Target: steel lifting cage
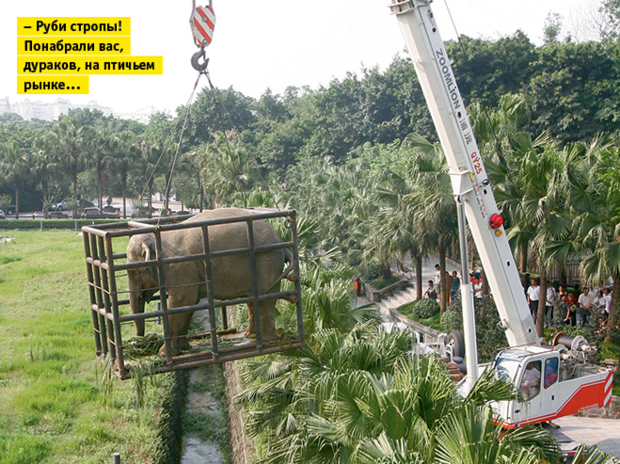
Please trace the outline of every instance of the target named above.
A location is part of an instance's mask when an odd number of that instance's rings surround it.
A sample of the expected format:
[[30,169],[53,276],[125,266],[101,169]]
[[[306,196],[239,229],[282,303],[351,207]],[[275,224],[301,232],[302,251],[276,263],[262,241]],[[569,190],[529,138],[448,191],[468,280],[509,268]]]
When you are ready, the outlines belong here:
[[[103,360],[109,356],[112,368],[120,379],[130,378],[132,361],[128,361],[123,351],[129,346],[123,343],[122,326],[140,319],[154,323],[158,321],[163,327],[163,337],[166,356],[161,358],[152,372],[157,373],[179,370],[302,348],[304,344],[296,221],[296,212],[291,210],[275,210],[259,209],[248,211],[248,215],[191,222],[182,222],[193,215],[165,217],[140,221],[129,221],[82,227],[94,334],[97,355]],[[205,272],[205,281],[208,297],[191,306],[167,308],[166,265],[188,261],[203,261]],[[224,300],[215,300],[209,284],[212,280],[211,259],[236,254],[249,254],[252,292],[250,296]],[[293,289],[271,293],[258,294],[256,259],[257,254],[276,249],[289,249],[293,258],[287,278],[295,283]],[[128,312],[129,298],[120,298],[130,291],[119,287],[119,280],[126,278],[128,269],[155,267],[159,285],[152,300],[157,301],[157,309],[136,314]],[[285,299],[295,304],[296,334],[279,335],[277,341],[263,342],[260,325],[260,301],[274,298]],[[207,310],[209,327],[207,332],[188,335],[187,339],[209,341],[206,345],[175,356],[171,353],[169,315]],[[196,255],[163,257],[162,234],[170,231],[199,227],[202,238],[202,253]],[[209,245],[209,229],[214,226],[239,222],[246,224],[248,247],[210,252]],[[119,252],[113,248],[121,239],[140,234],[154,234],[157,255],[153,261],[127,262],[126,250]],[[261,220],[281,220],[291,232],[291,241],[257,246],[254,242],[254,222]],[[255,326],[255,339],[241,337],[236,328],[229,328],[227,307],[246,303],[252,303]],[[216,313],[221,310],[221,317]]]

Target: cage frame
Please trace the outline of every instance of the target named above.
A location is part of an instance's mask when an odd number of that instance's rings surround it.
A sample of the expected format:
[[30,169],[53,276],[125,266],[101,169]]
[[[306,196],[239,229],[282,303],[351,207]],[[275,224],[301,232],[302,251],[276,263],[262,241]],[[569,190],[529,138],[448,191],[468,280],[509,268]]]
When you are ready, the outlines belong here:
[[[303,348],[305,344],[303,325],[296,210],[278,210],[263,208],[243,208],[248,211],[247,215],[187,222],[194,214],[156,218],[139,221],[130,220],[82,227],[92,323],[97,357],[104,363],[109,354],[112,369],[121,380],[131,378],[130,364],[124,357],[121,324],[141,319],[145,321],[160,317],[163,324],[165,355],[165,364],[157,366],[152,373],[161,373],[181,370]],[[205,281],[191,284],[207,285],[207,301],[188,306],[168,308],[165,273],[166,265],[191,261],[203,261],[205,270]],[[250,275],[252,291],[250,296],[216,301],[213,294],[211,265],[214,258],[249,253]],[[157,310],[134,314],[120,315],[120,308],[129,304],[129,298],[120,299],[117,287],[117,273],[152,266],[157,270],[158,284],[157,291],[150,301],[159,301]],[[188,336],[194,338],[211,337],[211,349],[207,351],[172,356],[171,337],[169,319],[171,315],[201,310],[208,310],[209,332]],[[260,322],[260,301],[275,298],[288,300],[296,305],[297,340],[263,343]],[[278,249],[290,249],[293,259],[288,268],[291,272],[285,277],[294,282],[294,289],[270,293],[259,294],[256,261],[256,254]],[[237,330],[228,326],[227,307],[252,302],[256,337],[255,341],[231,347],[219,347],[217,337]],[[201,229],[203,253],[195,255],[164,257],[162,243],[162,233],[192,228]],[[211,252],[209,245],[209,227],[244,222],[246,226],[248,247]],[[148,261],[126,262],[127,252],[114,253],[113,240],[122,237],[130,237],[141,234],[153,234],[155,239],[156,257]],[[291,241],[256,246],[254,242],[254,221],[282,218],[291,231]],[[222,314],[222,328],[218,331],[216,311],[221,308]]]

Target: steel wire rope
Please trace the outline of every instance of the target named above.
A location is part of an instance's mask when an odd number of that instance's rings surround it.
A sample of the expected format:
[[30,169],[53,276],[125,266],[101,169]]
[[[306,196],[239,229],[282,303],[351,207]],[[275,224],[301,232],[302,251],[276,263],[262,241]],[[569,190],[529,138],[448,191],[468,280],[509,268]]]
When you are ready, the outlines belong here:
[[[228,111],[217,97],[214,85],[213,85],[207,68],[203,72],[207,78],[211,90],[215,108],[219,119],[221,128],[224,133],[225,142],[230,153],[232,153],[232,148],[229,143],[228,137],[226,136],[223,119],[219,107],[221,107],[226,114],[231,125],[233,131],[237,131],[237,128],[232,119]],[[269,193],[269,194],[274,195],[270,187],[260,171],[260,167],[255,157],[251,155],[251,158],[254,163],[254,167],[258,175]],[[278,203],[274,201],[277,210],[280,211]]]
[[[185,115],[183,124],[177,145],[176,151],[173,160],[169,175],[165,193],[166,203],[168,203],[168,201],[172,179],[176,163],[180,149],[183,139],[184,131],[185,131],[191,105],[192,100],[199,82],[201,76],[204,72],[199,72],[195,83],[192,91],[186,105],[185,111]],[[157,224],[159,226],[161,219],[161,212]],[[178,120],[177,123],[178,126]]]
[[[148,187],[148,185],[151,181],[162,159],[168,150],[168,142],[177,128],[180,121],[180,117],[173,128],[165,139],[163,149],[154,167],[153,168],[149,177],[139,198],[142,199]],[[195,92],[201,76],[200,71],[199,73],[189,98],[186,104],[186,113],[184,123],[176,153],[178,156],[178,150],[182,141],[183,133],[189,112],[190,103],[193,98]],[[168,194],[168,189],[170,185],[170,181],[174,167],[173,165],[168,183],[166,189],[166,199]],[[160,213],[160,220],[161,218],[161,211]],[[176,160],[176,155],[175,156],[175,162]]]
[[449,6],[448,4],[448,0],[444,0],[452,25],[456,34],[457,41],[460,47],[462,52],[466,55],[466,52],[462,43],[460,39],[460,35],[458,31]]

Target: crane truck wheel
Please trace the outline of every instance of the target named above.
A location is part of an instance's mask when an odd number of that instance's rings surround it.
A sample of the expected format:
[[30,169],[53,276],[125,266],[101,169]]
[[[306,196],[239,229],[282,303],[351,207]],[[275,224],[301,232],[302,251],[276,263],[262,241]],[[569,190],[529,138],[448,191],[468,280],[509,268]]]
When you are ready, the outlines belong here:
[[448,343],[452,345],[453,352],[453,356],[463,358],[465,357],[465,342],[463,334],[459,331],[452,331],[448,336]]

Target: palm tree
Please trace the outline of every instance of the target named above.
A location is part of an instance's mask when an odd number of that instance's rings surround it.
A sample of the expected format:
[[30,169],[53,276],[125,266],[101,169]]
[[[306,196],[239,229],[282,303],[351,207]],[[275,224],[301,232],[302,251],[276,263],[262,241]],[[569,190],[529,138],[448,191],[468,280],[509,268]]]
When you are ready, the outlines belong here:
[[[394,172],[390,171],[383,176],[381,185],[377,191],[378,202],[382,205],[377,212],[371,215],[369,229],[375,242],[379,244],[383,243],[388,247],[390,259],[395,256],[399,257],[409,253],[415,265],[416,273],[416,290],[418,299],[422,298],[422,261],[429,244],[428,236],[422,229],[422,224],[416,223],[414,213],[418,205],[412,204],[410,198],[415,193],[417,186],[417,176],[402,176]],[[415,163],[421,160],[419,154],[414,153],[412,157],[409,153],[410,162]],[[412,171],[417,174],[416,170]]]
[[160,162],[165,150],[159,145],[142,140],[140,144],[140,156],[139,160],[136,164],[137,170],[140,174],[138,177],[144,179],[144,187],[141,192],[140,201],[141,204],[145,191],[148,191],[147,203],[148,213],[148,218],[152,217],[152,202],[155,178],[156,174],[161,167]]
[[552,252],[557,256],[565,256],[572,251],[589,251],[589,256],[581,262],[581,269],[587,283],[598,283],[606,281],[610,275],[614,282],[610,312],[607,323],[606,343],[612,343],[611,333],[617,326],[617,307],[620,294],[620,215],[620,174],[616,171],[620,161],[620,142],[616,139],[610,142],[602,138],[597,138],[588,147],[587,156],[581,158],[581,169],[572,171],[567,191],[570,196],[567,200],[574,214],[573,233],[567,240],[554,242]]
[[113,173],[114,159],[114,155],[118,149],[118,139],[113,135],[109,129],[101,129],[93,136],[91,151],[94,156],[88,161],[95,170],[97,179],[98,207],[103,211],[103,203],[104,189]]
[[128,176],[130,171],[139,166],[139,158],[140,150],[133,132],[129,131],[124,131],[115,136],[115,151],[112,164],[114,172],[120,175],[122,191],[123,213],[123,218],[127,217],[126,199],[128,194],[127,187]]
[[84,126],[77,116],[68,116],[63,118],[54,126],[52,135],[53,139],[54,153],[58,160],[59,169],[67,174],[72,184],[74,205],[73,214],[75,218],[77,213],[78,185],[78,174],[85,169],[88,158],[88,148],[93,146],[91,142],[93,137],[89,126]]
[[237,396],[238,403],[250,408],[247,417],[248,431],[256,440],[262,463],[349,463],[520,462],[533,464],[541,461],[560,462],[559,447],[551,435],[536,427],[525,427],[514,432],[506,432],[493,422],[490,401],[513,398],[514,388],[489,369],[466,398],[459,396],[442,362],[435,356],[418,357],[406,354],[412,340],[407,332],[388,333],[361,324],[345,335],[333,329],[316,332],[309,342],[309,346],[296,357],[281,357],[245,363],[242,376],[248,388]]
[[19,220],[20,204],[20,192],[24,181],[30,178],[31,174],[30,169],[32,162],[32,156],[30,150],[24,149],[16,142],[11,143],[7,142],[2,145],[0,149],[0,174],[7,184],[9,184],[13,189],[15,197],[15,218]]
[[499,206],[503,208],[510,220],[510,227],[507,234],[513,248],[525,250],[532,248],[538,258],[540,273],[540,296],[536,317],[536,324],[538,335],[543,337],[547,285],[547,273],[556,260],[550,259],[548,247],[552,242],[565,236],[570,230],[571,222],[567,212],[564,192],[567,180],[565,173],[572,171],[579,152],[578,146],[567,146],[563,151],[558,153],[555,146],[545,134],[534,140],[522,133],[513,138],[508,167],[509,171],[505,173],[504,182],[500,184]]
[[414,150],[419,153],[411,167],[410,177],[415,178],[417,183],[416,190],[407,196],[406,200],[413,210],[413,216],[415,223],[431,245],[438,253],[441,279],[441,315],[447,309],[447,295],[450,290],[447,285],[446,272],[446,257],[449,246],[458,240],[458,227],[455,202],[450,178],[447,172],[447,165],[439,143],[433,144],[416,134],[412,134],[403,141],[403,146]]
[[54,155],[53,148],[53,141],[46,135],[40,137],[35,140],[33,153],[34,163],[34,169],[42,192],[43,198],[44,217],[49,219],[49,207],[53,200],[52,194],[50,191],[50,183],[57,172],[57,161]]
[[229,197],[236,192],[247,191],[255,184],[258,174],[248,155],[246,148],[238,138],[233,130],[226,133],[218,132],[214,135],[214,142],[204,145],[202,150],[199,154],[199,161],[201,169],[202,184],[212,196],[214,201],[214,206],[219,206],[229,201]]
[[[508,94],[501,97],[497,109],[486,108],[479,103],[472,104],[468,110],[475,136],[481,152],[484,157],[485,166],[490,178],[499,187],[494,193],[500,207],[510,206],[511,202],[518,203],[522,195],[519,184],[511,182],[511,176],[518,171],[514,166],[513,145],[519,145],[519,140],[525,139],[527,145],[532,145],[527,143],[529,136],[519,130],[520,125],[529,119],[529,107],[526,96],[519,94]],[[532,238],[530,231],[514,228],[511,244],[519,256],[519,269],[522,274],[527,271],[529,245]],[[533,149],[548,139],[544,136],[542,141],[535,143]]]

